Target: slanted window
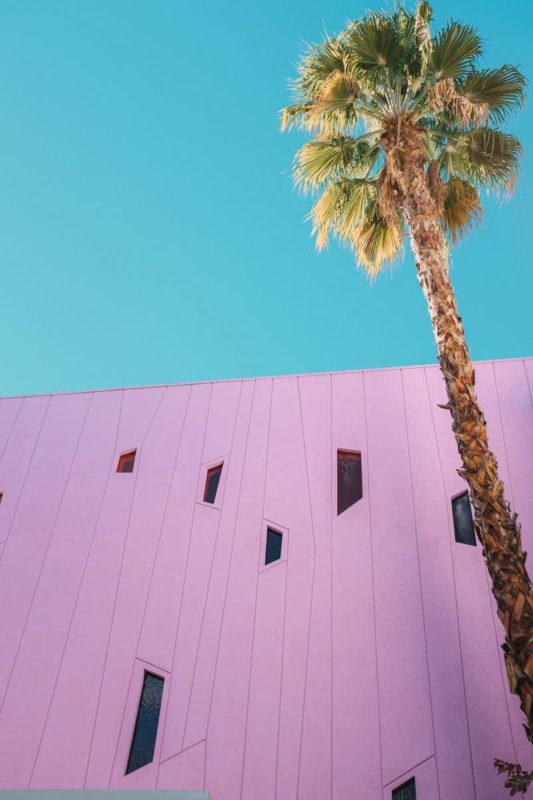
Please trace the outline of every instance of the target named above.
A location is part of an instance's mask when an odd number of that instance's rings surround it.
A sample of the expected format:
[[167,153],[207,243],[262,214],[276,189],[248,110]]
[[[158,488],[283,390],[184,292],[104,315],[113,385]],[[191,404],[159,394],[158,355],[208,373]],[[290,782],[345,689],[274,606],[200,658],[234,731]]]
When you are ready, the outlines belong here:
[[468,492],[465,492],[460,495],[452,499],[452,508],[455,538],[456,542],[469,545],[476,546],[476,539],[469,496]]
[[145,671],[143,684],[132,741],[126,770],[126,774],[133,772],[153,761],[163,692],[164,679],[157,675]]
[[361,453],[344,450],[337,450],[337,514],[338,516],[362,498],[363,494],[362,483],[362,472]]
[[215,500],[222,472],[223,463],[208,469],[206,479],[203,501],[212,504],[216,501]]
[[283,538],[282,533],[269,527],[268,526],[267,530],[265,561],[265,566],[273,562],[280,560],[282,551],[282,542]]
[[120,455],[117,466],[117,473],[131,473],[133,472],[136,455],[136,449],[127,453]]
[[415,780],[416,779],[412,778],[400,786],[396,788],[392,791],[392,796],[393,800],[416,800],[416,791]]

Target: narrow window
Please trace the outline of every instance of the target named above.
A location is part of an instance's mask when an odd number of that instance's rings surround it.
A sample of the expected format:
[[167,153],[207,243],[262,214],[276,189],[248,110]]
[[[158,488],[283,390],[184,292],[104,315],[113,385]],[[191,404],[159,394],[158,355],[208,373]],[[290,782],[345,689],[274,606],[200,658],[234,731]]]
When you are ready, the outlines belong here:
[[214,504],[223,468],[223,463],[222,463],[209,469],[208,468],[203,500],[208,503]]
[[476,540],[468,491],[464,493],[452,499],[452,508],[455,538],[458,543],[476,546]]
[[393,790],[392,795],[393,800],[416,800],[416,791],[415,780],[416,779],[412,778],[400,786]]
[[280,559],[282,550],[282,533],[269,527],[267,529],[266,549],[265,558],[265,565],[269,564]]
[[126,771],[126,775],[152,762],[154,754],[163,691],[164,679],[157,675],[145,671],[143,684],[132,741]]
[[4,493],[0,492],[0,503],[2,502],[3,498],[3,494]]
[[133,471],[136,455],[136,449],[127,453],[120,455],[117,466],[117,473],[132,473]]
[[361,453],[343,450],[337,450],[337,514],[339,515],[362,498],[363,494],[362,483],[362,474]]

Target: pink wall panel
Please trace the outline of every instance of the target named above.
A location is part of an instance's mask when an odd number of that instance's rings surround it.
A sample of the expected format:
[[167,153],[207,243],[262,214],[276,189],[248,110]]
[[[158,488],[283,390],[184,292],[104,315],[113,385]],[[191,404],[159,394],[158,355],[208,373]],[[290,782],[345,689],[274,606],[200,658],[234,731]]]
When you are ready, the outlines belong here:
[[[332,375],[332,468],[331,483],[333,524],[332,529],[332,753],[333,769],[332,799],[339,800],[356,795],[363,800],[372,800],[379,795],[382,785],[374,614],[372,552],[371,544],[368,459],[366,436],[363,374]],[[336,456],[338,448],[359,451],[362,455],[363,481],[363,498],[337,517],[337,493]]]
[[0,490],[4,494],[0,511],[0,541],[5,541],[9,533],[19,501],[21,492],[28,475],[29,466],[36,447],[45,416],[49,406],[51,397],[47,396],[40,397],[24,398],[16,419],[4,446],[0,462]]
[[[494,756],[527,763],[530,749],[522,732],[517,698],[509,694],[500,644],[502,636],[480,548],[459,545],[454,537],[450,498],[465,490],[448,412],[436,406],[446,400],[438,368],[372,371],[0,400],[0,669],[0,788],[146,788],[210,790],[215,800],[347,800],[391,800],[393,789],[414,775],[419,800],[503,800],[508,794],[491,766]],[[526,548],[533,535],[533,360],[477,364],[477,388],[509,498],[521,517]],[[145,668],[165,677],[165,686],[153,762],[125,776]],[[337,516],[336,449],[362,452],[363,498]],[[281,560],[265,566],[266,525],[277,526],[284,536]],[[203,503],[206,470],[225,461],[215,504]],[[138,449],[132,474],[116,474],[118,455]]]
[[276,787],[279,733],[279,719],[282,675],[285,595],[286,587],[286,563],[282,563],[260,573],[258,584],[249,694],[246,725],[245,758],[240,799],[245,800],[252,797],[256,800],[271,800],[276,797]]
[[427,642],[427,651],[437,763],[441,800],[453,800],[458,797],[468,800],[474,800],[475,795],[462,663],[461,645],[456,601],[451,542],[448,518],[448,503],[435,434],[433,419],[424,370],[407,369],[402,372],[416,530],[421,583],[424,601],[424,614]]
[[88,559],[84,571],[66,646],[62,655],[59,673],[46,727],[39,750],[31,784],[31,788],[50,788],[60,784],[66,788],[75,788],[84,786],[107,650],[128,524],[139,464],[133,474],[117,474],[114,470],[119,453],[142,444],[163,394],[163,390],[134,390],[124,392],[113,460]]
[[[185,579],[179,617],[170,687],[168,714],[164,729],[163,758],[166,759],[182,750],[186,719],[194,672],[215,545],[221,513],[220,509],[202,501],[207,465],[214,458],[224,457],[223,475],[217,493],[217,502],[221,493],[225,499],[225,488],[229,474],[234,475],[239,469],[238,463],[233,463],[232,448],[242,383],[217,383],[213,388],[203,450],[203,467],[200,474],[198,494],[193,519],[192,533],[186,563]],[[213,418],[219,423],[215,428]]]
[[[0,566],[0,629],[2,633],[2,646],[0,650],[0,709],[3,702],[8,685],[52,533],[89,405],[90,395],[55,396],[51,401],[43,430],[38,441]],[[4,762],[4,767],[8,772],[7,784],[19,785],[17,776],[11,774],[9,763]],[[23,568],[19,573],[16,581],[9,581],[8,576],[22,564]]]
[[315,565],[315,537],[311,512],[303,436],[298,380],[293,377],[274,380],[265,497],[264,517],[270,523],[288,529],[287,538],[288,548],[283,648],[283,672],[279,717],[276,797],[291,800],[297,797],[305,691],[306,687],[309,646],[309,629],[311,609],[311,596]]
[[[235,528],[235,538],[231,558],[227,590],[223,611],[220,642],[217,658],[211,703],[209,711],[206,751],[206,787],[214,797],[239,798],[241,794],[250,678],[255,616],[256,589],[258,577],[259,543],[263,522],[264,488],[271,406],[272,382],[268,380],[256,381],[240,497]],[[232,730],[232,736],[228,738],[227,731]]]
[[207,595],[199,645],[197,651],[192,685],[187,712],[185,733],[183,747],[188,747],[206,737],[210,701],[219,643],[222,617],[228,581],[229,566],[233,550],[235,527],[241,489],[255,384],[250,381],[243,384],[230,460],[228,466],[228,470]]
[[0,400],[0,461],[12,431],[23,403],[23,398],[16,397],[14,398],[6,398]]
[[[375,614],[378,662],[378,676],[383,775],[383,782],[387,783],[434,752],[434,744],[425,635],[411,481],[400,370],[365,374],[365,393],[368,445],[369,485],[375,590]],[[410,663],[409,671],[402,668],[405,663]]]
[[304,798],[311,796],[313,792],[320,796],[326,797],[331,794],[332,778],[331,753],[332,734],[331,729],[332,710],[331,693],[331,626],[332,605],[331,599],[332,460],[331,453],[331,375],[303,378],[299,381],[305,448],[305,457],[311,507],[311,515],[316,547],[315,576],[312,588],[312,605],[310,619],[309,647],[302,728],[298,796]]
[[47,555],[38,582],[0,718],[0,748],[19,786],[27,787],[45,724],[77,594],[114,452],[116,430],[121,396],[119,392],[93,395],[58,516],[55,523]]
[[177,785],[185,791],[199,791],[204,788],[205,758],[205,741],[201,741],[178,754],[163,762],[160,767],[157,788],[161,790],[173,790]]
[[[109,784],[115,753],[115,744],[121,730],[126,694],[139,639],[150,580],[164,517],[164,512],[172,477],[188,396],[187,388],[182,387],[165,390],[137,456],[135,491],[132,503],[110,634],[86,781],[88,787],[101,787]],[[131,781],[129,776],[123,780],[129,785]]]
[[202,448],[211,393],[211,385],[203,384],[191,387],[188,404],[163,526],[149,593],[138,650],[138,656],[167,670],[171,669],[184,578],[199,477]]

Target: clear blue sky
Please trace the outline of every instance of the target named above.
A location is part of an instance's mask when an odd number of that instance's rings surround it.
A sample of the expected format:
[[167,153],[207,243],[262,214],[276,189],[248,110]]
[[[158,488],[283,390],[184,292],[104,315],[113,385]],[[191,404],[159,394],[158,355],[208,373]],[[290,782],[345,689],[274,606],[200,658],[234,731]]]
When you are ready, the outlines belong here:
[[[0,251],[1,255],[0,326],[1,355],[0,394],[24,393],[434,362],[435,350],[426,310],[410,258],[370,287],[349,253],[335,247],[316,255],[304,218],[310,203],[292,189],[288,175],[299,134],[279,134],[277,111],[288,101],[287,82],[304,41],[316,41],[367,10],[371,0],[271,0],[267,3],[213,0],[24,0],[2,0],[0,11]],[[489,200],[483,226],[453,253],[453,277],[473,356],[479,359],[533,355],[531,240],[533,225],[533,100],[512,126],[527,146],[522,178],[513,200],[502,207]],[[533,73],[533,4],[524,0],[443,0],[435,5],[441,22],[451,14],[479,27],[486,41],[487,64],[517,63],[530,78]]]

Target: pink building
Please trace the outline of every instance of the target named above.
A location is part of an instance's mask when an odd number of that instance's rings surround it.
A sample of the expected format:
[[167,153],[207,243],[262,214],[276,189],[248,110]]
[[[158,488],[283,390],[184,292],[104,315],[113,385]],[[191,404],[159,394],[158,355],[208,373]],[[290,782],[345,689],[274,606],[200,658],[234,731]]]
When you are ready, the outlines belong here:
[[[502,638],[479,546],[473,546],[457,453],[437,367],[369,371],[2,399],[0,406],[0,789],[208,789],[214,800],[477,800],[503,800],[509,796],[491,763],[497,757],[533,766],[516,697],[509,693],[500,645]],[[533,359],[478,363],[477,386],[509,497],[521,518],[526,549],[533,549]]]

